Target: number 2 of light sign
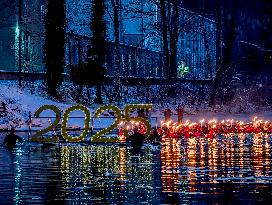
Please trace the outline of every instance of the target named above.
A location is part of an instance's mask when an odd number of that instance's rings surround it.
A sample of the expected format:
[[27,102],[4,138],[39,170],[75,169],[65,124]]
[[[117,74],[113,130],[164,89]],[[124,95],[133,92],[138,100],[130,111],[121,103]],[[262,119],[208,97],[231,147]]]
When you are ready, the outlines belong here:
[[[87,136],[90,129],[91,114],[88,108],[82,105],[76,105],[68,108],[64,113],[62,122],[61,127],[61,133],[64,139],[69,142],[80,142],[84,140]],[[124,112],[124,116],[122,118],[122,112],[117,106],[113,105],[105,105],[100,107],[95,111],[94,116],[98,118],[104,111],[109,110],[115,111],[116,118],[113,123],[108,127],[96,133],[91,139],[92,142],[117,142],[120,140],[117,138],[103,138],[102,136],[114,130],[118,125],[122,121],[131,122],[131,121],[143,123],[146,127],[146,131],[145,135],[148,136],[151,131],[151,126],[150,122],[146,119],[141,117],[131,117],[130,115],[131,111],[135,110],[148,109],[152,109],[153,105],[151,104],[131,104],[125,106]],[[56,115],[55,119],[47,128],[37,131],[35,135],[31,137],[30,141],[37,142],[49,142],[58,141],[58,137],[54,136],[45,138],[40,137],[49,132],[54,130],[54,129],[59,123],[61,119],[61,112],[57,106],[51,105],[44,105],[35,112],[34,117],[38,118],[43,111],[48,110],[52,110]],[[67,131],[67,124],[70,113],[77,110],[82,111],[85,115],[84,125],[84,129],[78,137],[70,136]],[[124,135],[129,135],[126,131]]]

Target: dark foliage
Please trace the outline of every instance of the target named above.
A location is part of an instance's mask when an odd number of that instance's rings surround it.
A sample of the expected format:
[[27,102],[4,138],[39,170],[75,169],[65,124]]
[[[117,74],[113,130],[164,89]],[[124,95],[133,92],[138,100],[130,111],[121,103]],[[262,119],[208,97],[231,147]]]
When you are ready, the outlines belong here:
[[115,97],[115,99],[113,99],[117,102],[120,102],[122,96],[121,93],[121,83],[120,78],[121,66],[120,39],[120,7],[121,1],[119,0],[112,0],[111,3],[112,3],[114,19],[113,21],[114,25],[114,56],[115,54],[114,59],[114,76],[115,78],[113,83],[114,85],[114,89],[113,93]]
[[103,104],[102,97],[102,88],[104,72],[104,68],[106,59],[106,26],[104,21],[105,9],[105,4],[104,0],[93,0],[92,7],[92,12],[91,21],[90,25],[92,33],[91,46],[88,52],[88,68],[89,68],[91,72],[96,78],[96,94],[95,103]]
[[[249,90],[254,83],[259,82],[262,77],[267,75],[272,76],[271,68],[272,62],[271,53],[272,43],[271,30],[272,26],[271,21],[272,2],[265,0],[254,0],[250,1],[244,0],[189,0],[191,1],[186,0],[182,2],[182,6],[207,17],[214,19],[217,25],[217,72],[213,82],[213,88],[212,86],[210,105],[214,105],[218,103],[223,104],[229,104],[229,100],[235,100],[236,93],[235,88],[237,86],[232,86],[231,83],[236,73],[242,74],[242,82],[246,78],[250,79],[251,85],[245,88]],[[268,87],[272,85],[270,84],[265,83]],[[246,86],[246,83],[242,83]]]
[[48,0],[47,9],[45,28],[46,29],[45,34],[46,36],[44,50],[45,48],[45,55],[46,77],[46,81],[49,94],[54,97],[57,97],[57,90],[58,86],[62,83],[62,75],[64,67],[64,59],[65,51],[64,47],[65,43],[65,0]]
[[[223,29],[220,25],[220,31],[218,32],[223,32],[223,37],[222,41],[223,41],[225,45],[222,50],[222,55],[217,63],[218,68],[213,82],[211,94],[210,105],[215,105],[215,100],[218,95],[222,101],[223,91],[227,88],[232,88],[227,85],[229,85],[233,75],[235,69],[234,52],[233,54],[234,48],[234,44],[237,34],[237,17],[236,19],[237,11],[237,2],[234,2],[228,7],[220,1],[217,6],[218,6],[217,10],[219,11],[218,16],[220,16],[220,20],[218,24],[222,25],[223,23],[224,27]],[[222,103],[226,103],[230,100],[232,96],[232,92],[226,91],[230,94],[225,98]],[[221,11],[222,6],[224,8]]]
[[166,76],[170,79],[175,79],[177,76],[177,47],[179,32],[178,26],[179,24],[179,11],[178,7],[180,3],[180,1],[176,0],[160,0],[160,4],[161,24],[161,28],[163,44],[163,53],[164,57],[163,60],[165,72]]
[[103,78],[105,72],[105,68],[103,67],[99,67],[101,66],[96,63],[97,62],[91,61],[87,64],[88,63],[82,63],[75,65],[71,65],[70,68],[70,76],[73,83],[80,85],[93,86],[98,84]]

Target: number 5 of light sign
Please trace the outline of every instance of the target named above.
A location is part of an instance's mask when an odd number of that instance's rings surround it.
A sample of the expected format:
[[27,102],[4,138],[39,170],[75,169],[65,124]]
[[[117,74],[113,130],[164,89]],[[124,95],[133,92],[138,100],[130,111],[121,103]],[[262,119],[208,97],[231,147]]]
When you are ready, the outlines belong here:
[[[62,122],[61,127],[61,133],[64,139],[69,142],[80,142],[85,140],[87,136],[90,129],[91,114],[88,108],[82,105],[76,105],[68,108],[64,113]],[[127,122],[134,121],[143,123],[146,127],[146,131],[145,135],[148,137],[151,131],[151,126],[150,122],[146,119],[141,117],[131,117],[130,115],[131,111],[144,109],[148,109],[148,110],[153,108],[153,104],[131,104],[125,106],[124,111],[124,117],[122,117],[122,112],[117,106],[113,105],[107,105],[99,107],[95,112],[94,117],[99,117],[103,112],[107,110],[111,110],[115,112],[116,117],[113,123],[108,127],[96,133],[91,139],[92,142],[117,142],[120,140],[117,138],[103,138],[102,136],[110,132],[116,128],[121,121],[125,121]],[[51,142],[58,141],[58,137],[54,136],[45,138],[40,137],[42,136],[50,131],[54,130],[54,129],[59,123],[61,119],[61,112],[57,106],[51,105],[44,105],[35,112],[34,117],[39,118],[40,114],[45,110],[52,110],[56,116],[54,122],[52,122],[50,126],[41,130],[37,131],[35,135],[30,138],[30,141],[35,142]],[[77,137],[70,136],[67,131],[67,124],[69,116],[71,112],[76,110],[81,110],[85,115],[84,128],[81,134]],[[127,135],[127,131],[125,134]]]

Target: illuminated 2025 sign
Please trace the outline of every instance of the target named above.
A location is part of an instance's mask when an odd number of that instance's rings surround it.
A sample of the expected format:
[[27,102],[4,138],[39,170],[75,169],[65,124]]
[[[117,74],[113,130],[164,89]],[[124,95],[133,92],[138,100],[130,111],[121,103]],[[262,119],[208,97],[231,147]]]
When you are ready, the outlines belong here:
[[[88,108],[82,105],[76,105],[68,108],[64,113],[62,122],[61,127],[61,133],[64,139],[69,142],[80,142],[84,140],[88,134],[88,132],[90,129],[91,114]],[[130,112],[134,110],[147,109],[152,109],[153,105],[151,104],[131,104],[125,106],[124,110],[124,114],[122,117],[122,112],[117,106],[113,105],[105,105],[98,108],[95,113],[93,117],[99,117],[103,112],[107,110],[111,110],[115,112],[116,118],[113,123],[108,127],[98,132],[92,136],[91,141],[94,142],[116,142],[120,140],[117,138],[103,138],[102,136],[110,132],[116,128],[121,121],[131,122],[131,121],[144,123],[146,127],[146,131],[145,135],[148,136],[151,131],[151,126],[150,122],[146,119],[141,117],[131,117]],[[61,119],[61,112],[57,106],[51,105],[44,105],[37,110],[34,115],[37,119],[44,110],[52,110],[56,115],[54,122],[46,128],[41,130],[37,131],[35,135],[31,137],[30,141],[37,142],[49,142],[58,141],[58,137],[54,136],[46,138],[40,138],[45,134],[53,130],[59,123]],[[85,117],[84,124],[84,128],[81,134],[77,137],[70,136],[67,131],[67,123],[69,116],[71,112],[76,111],[74,110],[79,110],[85,113]],[[129,132],[125,131],[125,136],[127,136]]]

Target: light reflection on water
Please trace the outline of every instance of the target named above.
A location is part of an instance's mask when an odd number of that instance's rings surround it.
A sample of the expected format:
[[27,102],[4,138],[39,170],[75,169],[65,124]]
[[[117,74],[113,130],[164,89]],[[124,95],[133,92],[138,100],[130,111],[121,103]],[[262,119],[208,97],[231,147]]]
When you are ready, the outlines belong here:
[[[49,202],[55,202],[69,204],[136,204],[140,203],[155,204],[193,204],[197,203],[208,204],[234,204],[239,203],[250,204],[262,204],[272,196],[271,147],[271,137],[258,134],[254,135],[239,134],[234,136],[219,136],[214,139],[197,138],[181,139],[170,139],[163,141],[161,147],[157,146],[145,145],[140,153],[135,155],[130,148],[124,145],[110,144],[63,144],[51,147],[45,147],[32,143],[26,143],[22,146],[15,149],[12,153],[0,146],[0,204],[10,203],[17,204],[22,204]],[[3,137],[1,133],[0,138],[1,144]]]

